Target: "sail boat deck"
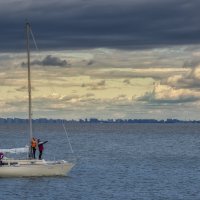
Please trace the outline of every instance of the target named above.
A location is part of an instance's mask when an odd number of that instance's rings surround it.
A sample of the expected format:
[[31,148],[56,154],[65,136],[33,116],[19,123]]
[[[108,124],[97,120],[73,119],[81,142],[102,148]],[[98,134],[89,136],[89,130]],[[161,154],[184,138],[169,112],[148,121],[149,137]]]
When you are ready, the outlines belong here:
[[42,176],[65,176],[70,170],[74,165],[74,164],[63,160],[59,161],[55,161],[35,160],[15,160],[11,159],[9,160],[5,160],[1,166],[0,169],[0,177],[23,177]]

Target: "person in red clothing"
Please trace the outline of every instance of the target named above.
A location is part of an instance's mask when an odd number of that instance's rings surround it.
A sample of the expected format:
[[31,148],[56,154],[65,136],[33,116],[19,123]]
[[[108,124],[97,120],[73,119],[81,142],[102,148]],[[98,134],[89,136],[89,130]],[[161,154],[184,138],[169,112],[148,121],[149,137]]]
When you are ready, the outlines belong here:
[[38,144],[39,156],[39,160],[43,159],[42,158],[42,155],[44,148],[43,144],[47,143],[49,141],[41,142],[40,139],[38,139]]
[[1,151],[0,154],[0,166],[4,165],[3,164],[3,161],[2,160],[4,156],[4,155]]

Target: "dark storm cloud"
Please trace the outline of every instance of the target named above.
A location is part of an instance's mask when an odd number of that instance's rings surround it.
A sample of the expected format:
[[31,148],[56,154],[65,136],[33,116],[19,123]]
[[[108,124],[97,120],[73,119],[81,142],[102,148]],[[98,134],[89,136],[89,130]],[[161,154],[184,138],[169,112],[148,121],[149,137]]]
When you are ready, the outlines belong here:
[[66,67],[68,65],[66,60],[62,60],[58,57],[53,56],[49,55],[47,55],[44,59],[40,61],[41,60],[36,60],[32,61],[33,66],[34,64],[36,65],[51,66],[55,66]]
[[[31,63],[31,65],[49,66],[53,66],[64,67],[70,66],[69,65],[66,60],[62,60],[58,57],[52,56],[53,55],[48,55],[42,60],[33,60]],[[23,62],[21,65],[23,67],[27,65],[27,64]]]
[[24,48],[24,29],[23,24],[26,18],[30,20],[35,37],[40,48],[55,49],[88,48],[104,47],[113,48],[121,48],[128,49],[161,47],[166,45],[189,44],[200,43],[200,28],[199,24],[200,14],[199,10],[200,4],[200,0],[194,0],[190,1],[186,0],[117,0],[104,0],[100,1],[96,0],[59,0],[61,1],[53,0],[28,1],[22,0],[9,0],[0,2],[0,40],[0,50],[15,50]]

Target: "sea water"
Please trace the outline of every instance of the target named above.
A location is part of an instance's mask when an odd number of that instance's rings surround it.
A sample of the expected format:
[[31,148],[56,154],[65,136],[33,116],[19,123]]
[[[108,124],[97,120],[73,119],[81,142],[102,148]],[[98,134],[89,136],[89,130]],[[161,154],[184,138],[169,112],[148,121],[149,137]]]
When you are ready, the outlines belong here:
[[[200,124],[111,124],[113,123],[102,124],[68,123],[66,128],[74,153],[71,153],[65,132],[61,124],[34,124],[34,135],[42,140],[48,140],[48,144],[45,144],[44,159],[72,159],[76,158],[76,164],[67,177],[19,178],[0,178],[0,200],[28,199],[33,200],[39,199],[50,200],[63,200],[67,199],[72,200],[99,200],[103,199],[108,200],[177,200],[200,200]],[[6,148],[23,147],[27,142],[27,125],[19,124],[5,125],[0,125],[0,148]]]

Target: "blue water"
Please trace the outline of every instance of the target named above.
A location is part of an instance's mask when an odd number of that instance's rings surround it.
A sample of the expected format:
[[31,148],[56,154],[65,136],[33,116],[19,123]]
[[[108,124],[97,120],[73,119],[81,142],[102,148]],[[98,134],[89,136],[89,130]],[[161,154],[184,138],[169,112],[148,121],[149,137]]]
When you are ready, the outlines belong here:
[[[68,200],[97,200],[104,199],[108,200],[112,199],[117,200],[180,200],[200,200],[200,124],[68,124],[66,125],[74,152],[74,157],[70,153],[70,149],[63,129],[61,125],[34,125],[35,135],[41,139],[50,141],[45,146],[45,153],[44,157],[48,159],[63,159],[76,157],[77,161],[76,166],[73,168],[68,177],[25,178],[0,178],[0,200],[28,199]],[[23,146],[27,140],[25,125],[0,125],[0,148]]]

